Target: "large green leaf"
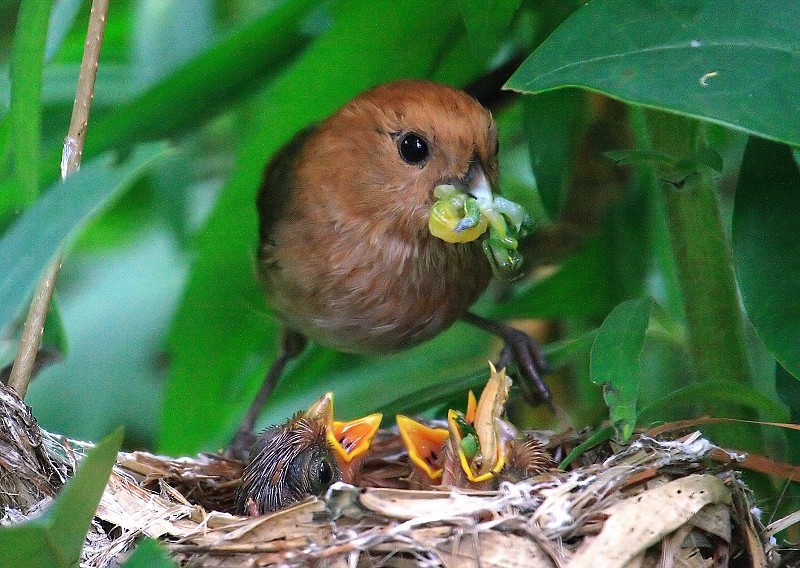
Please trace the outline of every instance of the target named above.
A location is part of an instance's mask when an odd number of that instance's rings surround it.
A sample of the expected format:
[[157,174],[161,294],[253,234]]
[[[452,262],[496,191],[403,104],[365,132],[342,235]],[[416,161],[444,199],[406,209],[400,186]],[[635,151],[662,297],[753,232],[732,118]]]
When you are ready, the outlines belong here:
[[[698,400],[713,400],[717,402],[728,402],[757,411],[760,419],[780,423],[788,422],[790,418],[785,408],[752,386],[732,381],[716,381],[712,380],[697,382],[677,389],[657,399],[647,406],[641,409],[640,415],[644,420],[654,417],[660,409],[682,407],[696,408]],[[791,378],[795,386],[797,380]]]
[[626,439],[630,437],[637,420],[636,406],[639,388],[639,360],[643,347],[653,300],[644,298],[625,301],[612,310],[599,329],[592,347],[590,357],[590,373],[592,382],[602,387],[604,398],[610,410],[610,417],[619,437]]
[[[131,65],[109,64],[104,63],[102,70],[97,77],[92,106],[93,111],[114,105],[119,105],[129,102],[136,91],[136,86],[132,80],[133,67]],[[80,65],[78,62],[70,64],[48,64],[44,70],[41,98],[44,109],[59,107],[70,107],[74,101],[76,84]],[[0,108],[9,103],[10,89],[10,79],[5,75],[6,67],[0,65]]]
[[86,151],[91,154],[121,145],[179,135],[205,121],[234,100],[251,93],[262,85],[261,81],[282,67],[307,40],[300,32],[300,24],[313,0],[289,0],[247,26],[234,32],[189,61],[173,73],[92,126]]
[[800,378],[800,262],[800,186],[800,172],[790,149],[783,145],[752,137],[746,148],[736,193],[733,222],[733,249],[736,272],[743,301],[748,315],[759,336],[772,354],[794,377]]
[[146,537],[144,540],[137,544],[133,552],[126,562],[122,566],[122,568],[176,568],[177,566],[170,558],[167,552],[159,545],[157,541]]
[[39,188],[39,151],[41,128],[41,106],[42,72],[49,16],[52,6],[52,0],[25,0],[21,3],[14,41],[11,65],[11,95],[10,116],[11,134],[14,152],[15,171],[19,194],[18,203],[29,204],[37,197]]
[[[283,68],[308,40],[301,30],[303,17],[309,10],[313,0],[288,0],[249,24],[229,34],[183,65],[174,72],[125,104],[117,106],[113,111],[97,119],[90,125],[83,156],[87,159],[110,149],[127,148],[137,143],[179,136],[207,121],[217,113],[262,87],[265,81]],[[49,149],[38,165],[41,176],[47,183],[57,176],[61,147]],[[8,183],[0,183],[0,214],[16,206]],[[115,83],[114,77],[104,78],[101,68],[98,88],[109,87],[105,80]],[[0,157],[2,157],[4,124],[0,120]]]
[[82,0],[62,0],[54,4],[49,21],[49,28],[47,32],[47,40],[45,52],[45,60],[50,61],[67,35],[74,23],[81,7]]
[[236,171],[227,184],[204,232],[198,237],[199,253],[182,303],[175,318],[168,341],[172,362],[165,400],[161,449],[168,452],[192,452],[207,442],[210,433],[218,433],[242,414],[274,353],[277,331],[271,317],[265,314],[265,305],[252,269],[257,237],[254,199],[261,172],[269,156],[303,126],[325,117],[347,100],[372,85],[399,77],[422,77],[430,73],[458,28],[458,12],[444,0],[415,6],[415,18],[407,17],[408,6],[391,0],[360,0],[341,4],[331,26],[266,93],[250,137],[245,143]]
[[590,316],[602,317],[613,305],[614,287],[619,284],[613,280],[613,274],[609,269],[610,264],[608,243],[598,238],[593,238],[578,252],[568,257],[564,262],[553,274],[526,287],[520,286],[510,300],[497,307],[493,312],[493,316],[505,318],[536,318],[579,317]]
[[0,330],[4,330],[21,311],[31,295],[42,272],[66,241],[72,238],[87,220],[98,213],[116,197],[163,151],[161,146],[148,146],[136,151],[128,161],[121,165],[113,165],[113,158],[109,155],[92,160],[63,182],[58,182],[16,221],[0,241],[0,265],[4,268],[0,274]]
[[528,58],[507,83],[507,87],[523,92],[536,93],[566,86],[578,86],[604,93],[628,102],[709,120],[776,140],[800,145],[800,44],[797,33],[800,28],[800,11],[795,0],[745,0],[734,2],[723,0],[683,0],[677,3],[658,0],[592,0],[572,15]]
[[532,169],[536,178],[536,185],[543,204],[551,220],[556,219],[566,196],[566,182],[570,168],[570,157],[574,148],[575,137],[580,133],[586,98],[583,93],[575,89],[567,89],[524,98],[522,102],[524,124],[527,136]]
[[123,438],[123,430],[119,428],[100,442],[82,461],[75,476],[63,488],[51,508],[44,515],[25,523],[8,527],[0,527],[0,558],[3,566],[19,568],[72,568],[78,566],[80,555],[88,529],[107,482]]

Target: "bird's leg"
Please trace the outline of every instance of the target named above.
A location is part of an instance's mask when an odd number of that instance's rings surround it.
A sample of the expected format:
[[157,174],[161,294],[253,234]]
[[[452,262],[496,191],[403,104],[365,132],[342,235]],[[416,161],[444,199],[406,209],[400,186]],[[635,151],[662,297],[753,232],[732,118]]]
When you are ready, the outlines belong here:
[[542,378],[542,374],[549,372],[549,366],[543,354],[539,343],[527,334],[511,326],[467,312],[462,319],[466,322],[501,338],[505,343],[498,360],[497,368],[507,368],[514,362],[522,376],[520,387],[525,398],[533,404],[544,403],[553,411],[552,395],[547,385]]
[[260,413],[268,397],[275,388],[287,364],[293,359],[299,356],[307,345],[307,339],[302,334],[286,329],[283,334],[280,353],[270,368],[258,392],[249,407],[227,451],[229,455],[236,457],[245,457],[256,438],[254,427]]

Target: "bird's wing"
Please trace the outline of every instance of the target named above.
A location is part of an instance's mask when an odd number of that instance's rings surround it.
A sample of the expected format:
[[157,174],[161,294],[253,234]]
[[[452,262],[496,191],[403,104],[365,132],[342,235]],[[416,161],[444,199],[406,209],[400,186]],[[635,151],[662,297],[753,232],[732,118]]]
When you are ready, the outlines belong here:
[[272,157],[265,170],[257,197],[256,204],[259,217],[259,228],[260,240],[262,245],[259,249],[259,259],[263,261],[268,254],[269,245],[273,242],[273,234],[277,222],[284,214],[285,210],[289,205],[293,190],[295,166],[305,142],[316,129],[316,125],[312,125],[300,131]]

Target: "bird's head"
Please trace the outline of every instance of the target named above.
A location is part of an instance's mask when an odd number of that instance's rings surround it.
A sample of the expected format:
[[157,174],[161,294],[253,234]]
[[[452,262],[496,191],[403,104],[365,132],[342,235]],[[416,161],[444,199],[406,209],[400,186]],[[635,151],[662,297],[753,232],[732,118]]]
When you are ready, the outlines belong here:
[[478,199],[490,199],[497,184],[497,128],[489,111],[464,92],[428,81],[404,80],[378,86],[354,98],[323,123],[304,149],[316,159],[303,160],[307,170],[322,168],[326,170],[299,172],[327,185],[318,189],[329,199],[335,200],[338,209],[357,217],[390,220],[394,227],[416,237],[425,235],[436,186],[449,185]]
[[236,495],[236,507],[240,512],[255,515],[277,510],[311,495],[320,495],[333,483],[342,477],[335,457],[327,441],[327,431],[325,423],[304,414],[299,414],[282,425],[268,428],[259,437],[251,453],[251,458],[243,473],[241,484]]

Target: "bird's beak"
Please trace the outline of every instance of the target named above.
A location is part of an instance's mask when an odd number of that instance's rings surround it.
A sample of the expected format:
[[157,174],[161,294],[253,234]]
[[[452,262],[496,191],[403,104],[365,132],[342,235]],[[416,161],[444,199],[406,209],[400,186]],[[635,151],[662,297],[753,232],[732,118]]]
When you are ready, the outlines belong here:
[[494,197],[494,193],[485,171],[485,168],[479,160],[474,160],[471,165],[464,182],[466,187],[465,193],[467,193],[476,199],[480,204],[489,204],[493,202]]
[[376,413],[347,422],[339,421],[333,421],[333,426],[328,434],[328,438],[340,462],[349,463],[356,457],[366,452],[379,428],[382,418],[382,414]]
[[333,394],[329,392],[316,401],[305,413],[306,417],[323,423],[326,427],[326,437],[340,465],[344,466],[352,461],[356,457],[364,453],[369,447],[371,442],[378,430],[382,419],[382,414],[376,413],[350,421],[334,421],[333,416]]
[[396,419],[398,430],[412,462],[433,482],[438,482],[442,477],[443,471],[440,458],[446,441],[449,435],[448,430],[443,428],[431,428],[406,416],[398,415]]
[[466,478],[472,483],[480,483],[492,479],[505,467],[507,456],[505,440],[498,426],[498,422],[504,410],[511,382],[503,368],[498,372],[490,362],[490,377],[476,405],[474,396],[471,391],[466,416],[452,409],[448,413],[448,426],[451,443]]

